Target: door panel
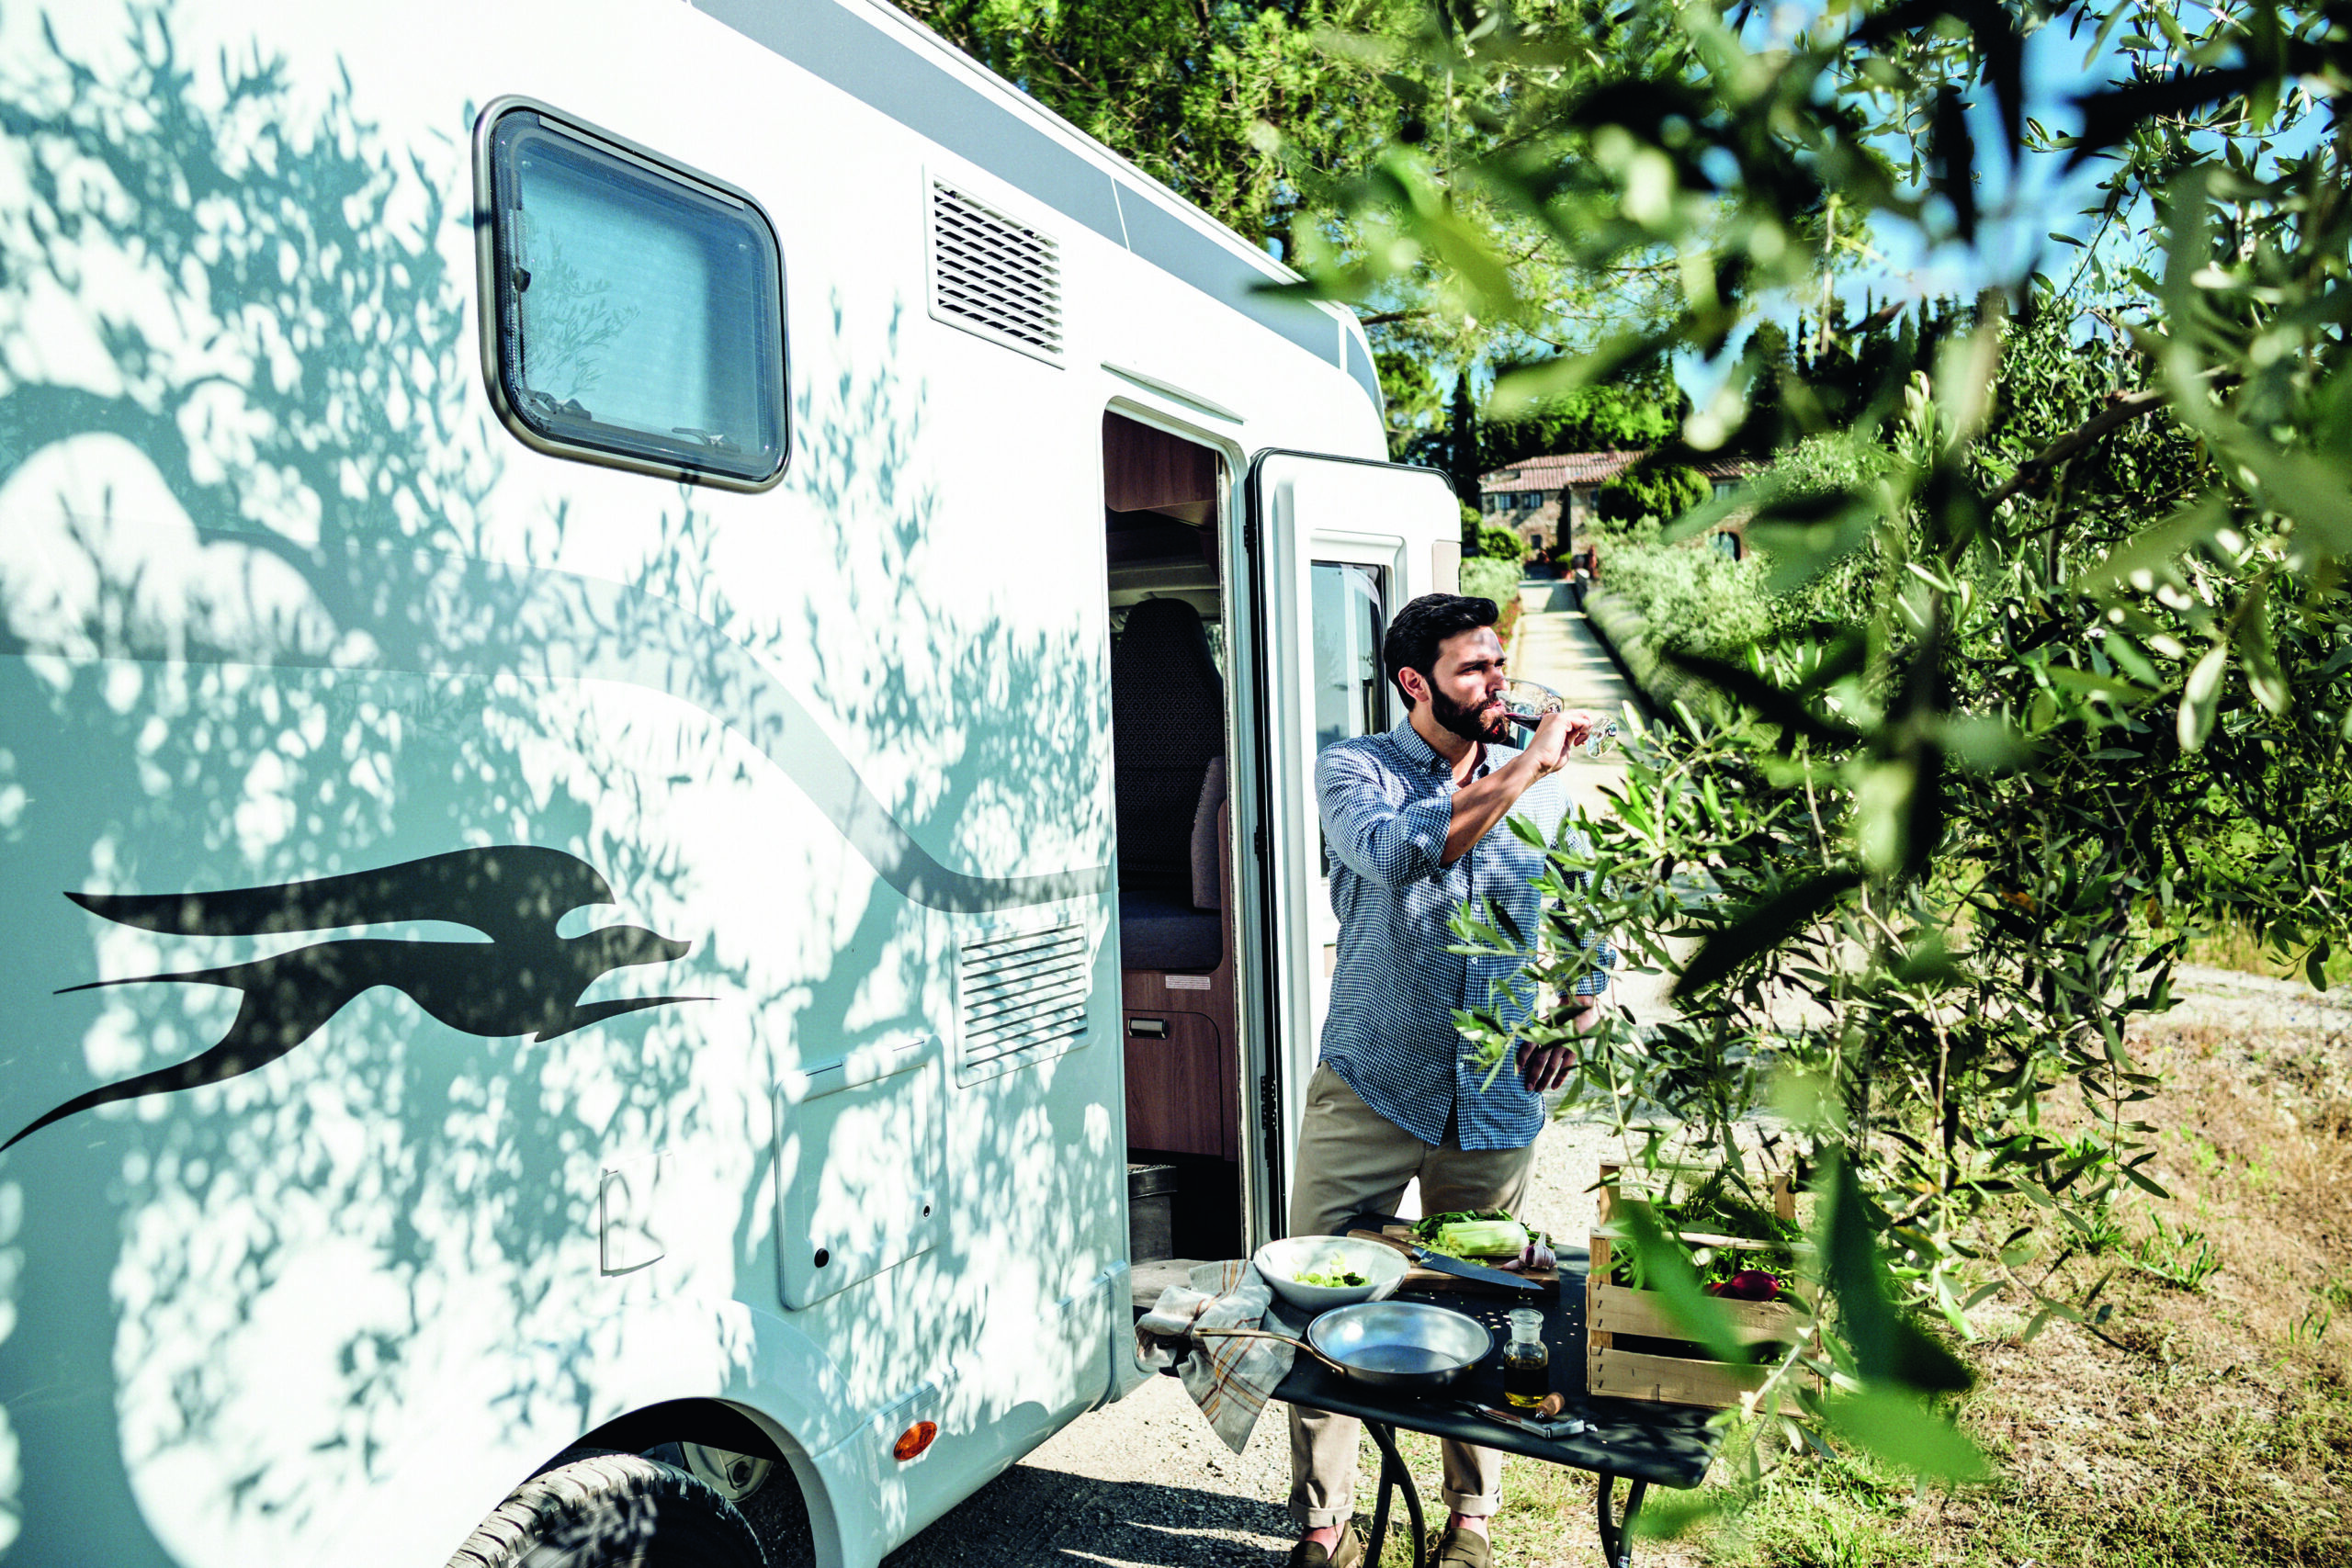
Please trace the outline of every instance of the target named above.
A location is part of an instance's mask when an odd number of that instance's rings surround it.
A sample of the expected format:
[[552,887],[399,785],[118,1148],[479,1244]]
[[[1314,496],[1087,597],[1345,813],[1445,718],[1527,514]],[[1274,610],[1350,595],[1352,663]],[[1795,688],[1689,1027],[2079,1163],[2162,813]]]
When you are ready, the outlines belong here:
[[1126,1010],[1125,1049],[1127,1131],[1129,1145],[1151,1151],[1235,1158],[1231,1126],[1235,1062],[1211,1019],[1188,1011],[1141,1012]]
[[[1314,652],[1310,681],[1315,706],[1315,753],[1347,739],[1385,730],[1403,710],[1382,668],[1380,651],[1395,601],[1388,591],[1396,548],[1361,548],[1327,539],[1309,541],[1317,555],[1345,550],[1375,558],[1351,560],[1313,559],[1310,564],[1311,602],[1309,635]],[[1329,847],[1317,821],[1315,828],[1314,890],[1306,902],[1313,961],[1306,979],[1313,1029],[1317,1040],[1328,1010],[1339,923],[1329,899],[1328,874]],[[1303,808],[1313,813],[1317,804],[1310,799]]]
[[[1261,452],[1250,467],[1247,494],[1258,785],[1265,834],[1255,888],[1263,944],[1262,984],[1253,991],[1270,1046],[1257,1070],[1271,1078],[1270,1191],[1286,1195],[1306,1078],[1315,1058],[1321,970],[1318,928],[1329,924],[1312,771],[1321,743],[1392,721],[1396,711],[1378,670],[1373,628],[1409,598],[1432,590],[1436,546],[1458,543],[1461,512],[1449,479],[1434,469],[1291,452]],[[1286,1196],[1263,1215],[1273,1235],[1286,1231]],[[1317,565],[1355,570],[1317,573]]]

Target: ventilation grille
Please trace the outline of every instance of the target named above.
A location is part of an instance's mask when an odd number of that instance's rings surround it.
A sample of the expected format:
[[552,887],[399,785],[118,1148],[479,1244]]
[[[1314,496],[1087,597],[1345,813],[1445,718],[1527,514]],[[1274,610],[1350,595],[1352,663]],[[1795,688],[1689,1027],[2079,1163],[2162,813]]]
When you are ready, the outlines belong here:
[[932,305],[934,315],[1039,358],[1058,361],[1062,353],[1060,280],[1057,244],[1052,238],[1011,219],[936,179],[931,185],[930,234]]
[[962,1045],[960,1077],[968,1077],[990,1064],[1060,1054],[1080,1044],[1085,1037],[1090,971],[1084,931],[1078,924],[1067,923],[1043,930],[969,943],[963,948],[960,973]]

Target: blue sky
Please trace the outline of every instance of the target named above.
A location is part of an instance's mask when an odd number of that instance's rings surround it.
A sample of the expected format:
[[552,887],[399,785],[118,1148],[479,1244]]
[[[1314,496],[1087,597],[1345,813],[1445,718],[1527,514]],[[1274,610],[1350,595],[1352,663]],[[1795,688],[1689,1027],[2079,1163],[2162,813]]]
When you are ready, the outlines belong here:
[[[2052,230],[2088,238],[2075,214],[2094,202],[2102,164],[2095,160],[2062,175],[2063,153],[2028,154],[2013,175],[1996,160],[1989,161],[1990,176],[1978,194],[1984,218],[1974,251],[1953,243],[1929,249],[1917,231],[1892,228],[1877,236],[1883,266],[1864,269],[1877,293],[1912,297],[1939,294],[1973,295],[1984,287],[2014,281],[2030,269],[2071,273],[2081,253],[2046,239]],[[2069,39],[2064,23],[2042,27],[2027,39],[2025,62],[2029,115],[2056,135],[2072,135],[2080,129],[2072,98],[2103,85],[2116,68],[2113,57],[2086,66],[2090,33]],[[1979,91],[1972,104],[1972,128],[1981,147],[1996,146],[2004,135],[1990,91]]]
[[[2013,173],[1997,159],[1988,160],[1985,182],[1979,188],[1980,226],[1973,247],[1951,242],[1932,245],[1919,230],[1882,222],[1871,237],[1878,259],[1861,264],[1839,280],[1838,294],[1849,319],[1867,293],[1878,303],[1946,296],[1967,299],[1987,287],[2009,284],[2036,270],[2067,278],[2084,253],[2049,239],[2052,231],[2088,240],[2088,220],[2077,216],[2095,202],[2103,163],[2095,160],[2064,174],[2064,154],[2051,152],[2026,155]],[[2040,28],[2026,39],[2025,68],[2028,115],[2054,135],[2072,136],[2080,127],[2073,98],[2103,85],[2120,70],[2115,56],[2086,62],[2094,39],[2088,28],[2073,37],[2063,21]],[[1695,400],[1713,393],[1736,355],[1711,363],[1689,356],[1677,363],[1678,378]],[[1998,147],[2005,135],[1991,92],[1980,88],[1971,99],[1971,127],[1980,148]],[[1799,308],[1792,303],[1764,314],[1792,329]]]

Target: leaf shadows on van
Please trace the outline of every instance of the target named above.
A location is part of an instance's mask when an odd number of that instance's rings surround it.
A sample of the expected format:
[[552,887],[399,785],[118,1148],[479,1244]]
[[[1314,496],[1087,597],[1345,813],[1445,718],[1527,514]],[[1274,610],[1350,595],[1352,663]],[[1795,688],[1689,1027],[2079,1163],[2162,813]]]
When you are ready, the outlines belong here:
[[[1008,398],[988,436],[989,471],[973,472],[974,434],[940,427],[925,333],[942,332],[899,297],[835,289],[825,321],[796,323],[796,342],[842,345],[831,366],[803,367],[796,391],[793,492],[807,500],[817,581],[795,621],[762,625],[743,640],[806,675],[807,701],[840,736],[892,817],[933,856],[1015,883],[1050,867],[1085,868],[1091,878],[1079,897],[920,918],[893,900],[851,894],[854,915],[794,1025],[807,1061],[825,1040],[856,1041],[886,995],[944,1042],[949,1060],[948,1229],[939,1244],[893,1269],[846,1328],[845,1358],[884,1399],[928,1382],[938,1390],[942,1441],[970,1472],[989,1475],[1104,1393],[1129,1315],[1124,1277],[1104,1278],[1124,1254],[1125,1150],[1115,1019],[1119,981],[1106,937],[1111,793],[1104,604],[1056,598],[1065,561],[1099,552],[1100,503],[1068,517],[1039,512],[1023,476],[1069,457]],[[1069,1053],[962,1082],[956,977],[960,944],[1069,920],[1086,932],[1093,1029]],[[928,1521],[940,1506],[938,1482],[884,1464],[878,1513],[891,1539]],[[1000,558],[987,571],[960,569],[978,543]],[[910,1343],[928,1363],[888,1373]],[[861,1191],[854,1156],[839,1190]],[[872,1170],[870,1190],[888,1193],[888,1172]],[[1091,468],[1072,489],[1100,491]]]
[[[466,563],[498,547],[503,457],[483,415],[469,321],[464,130],[400,145],[358,117],[348,83],[303,81],[259,49],[191,63],[164,9],[139,8],[96,67],[65,51],[12,56],[0,84],[0,136],[27,191],[0,220],[0,337],[13,373],[0,388],[0,713],[10,953],[0,1089],[12,1128],[61,1103],[95,1107],[114,1086],[232,1052],[257,1069],[194,1093],[96,1109],[9,1148],[0,1171],[24,1213],[0,1359],[0,1408],[21,1459],[11,1506],[26,1560],[141,1563],[229,1554],[336,1561],[335,1540],[408,1529],[392,1476],[515,1472],[549,1426],[577,1431],[602,1398],[593,1368],[616,1349],[613,1320],[579,1311],[596,1280],[598,1168],[712,1114],[695,1087],[696,1030],[654,1017],[656,994],[744,990],[707,952],[707,924],[677,884],[677,847],[608,823],[635,771],[594,736],[592,705],[479,657],[506,606],[474,596]],[[318,883],[452,855],[488,871],[501,841],[594,864],[593,903],[621,901],[622,921],[551,911],[533,958],[448,929],[462,908],[360,908],[323,942],[119,919],[137,896]],[[601,955],[688,959],[694,984],[645,985],[648,968],[561,962],[632,926],[682,944]],[[419,1422],[456,1399],[480,1413],[421,1456]],[[501,1007],[575,981],[560,1009]]]
[[[786,1186],[824,1163],[847,1207],[895,1190],[876,1149],[803,1147],[794,1127],[797,1074],[910,1029],[955,1044],[954,952],[964,931],[1036,917],[1038,904],[961,909],[876,878],[900,839],[948,873],[985,882],[1092,872],[1108,859],[1101,658],[1087,608],[993,604],[943,590],[935,553],[951,525],[927,431],[920,357],[898,315],[835,303],[834,339],[799,331],[799,454],[777,492],[727,500],[522,454],[487,414],[473,338],[465,123],[388,130],[363,118],[349,84],[304,80],[262,49],[184,60],[166,8],[135,8],[103,69],[64,49],[0,66],[0,146],[27,181],[0,237],[0,840],[12,949],[0,993],[0,1122],[14,1128],[77,1098],[96,1107],[0,1155],[0,1213],[22,1213],[0,1281],[0,1502],[26,1560],[142,1564],[216,1552],[327,1562],[356,1531],[389,1540],[462,1504],[450,1540],[570,1437],[655,1400],[758,1391],[827,1413],[812,1446],[928,1386],[948,1436],[928,1460],[991,1468],[1103,1387],[1113,1353],[1096,1302],[1120,1191],[1115,1064],[1102,1043],[948,1093],[938,1239],[843,1303],[793,1321],[777,1303],[777,1213]],[[400,980],[357,987],[292,1050],[257,1071],[128,1108],[87,1100],[101,1087],[199,1059],[239,1029],[237,987],[115,982],[290,972],[305,946],[277,931],[206,939],[75,911],[60,890],[102,899],[327,880],[496,845],[540,846],[601,873],[612,902],[560,913],[550,941],[637,928],[691,952],[595,976],[564,1005],[593,1019],[543,1043],[454,1026]],[[602,1173],[661,1154],[666,1256],[626,1277],[599,1274]],[[745,572],[746,536],[797,529],[811,581]],[[480,947],[419,908],[366,940]],[[884,1530],[910,1529],[932,1504],[888,1473],[873,1503]],[[831,812],[801,785],[821,740],[854,776]],[[1097,922],[1084,879],[1030,886]],[[805,1331],[838,1352],[823,1376],[793,1360]]]

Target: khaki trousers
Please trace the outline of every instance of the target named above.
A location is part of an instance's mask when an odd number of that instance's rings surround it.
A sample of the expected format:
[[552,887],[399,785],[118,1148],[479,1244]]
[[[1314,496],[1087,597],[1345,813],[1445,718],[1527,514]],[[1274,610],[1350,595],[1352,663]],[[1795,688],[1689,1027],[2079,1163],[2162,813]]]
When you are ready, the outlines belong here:
[[[1419,1178],[1424,1213],[1487,1208],[1520,1209],[1528,1183],[1533,1148],[1472,1152],[1447,1144],[1426,1145],[1379,1114],[1329,1067],[1318,1064],[1310,1079],[1298,1148],[1290,1226],[1292,1235],[1330,1235],[1359,1213],[1393,1213],[1409,1181]],[[1290,1412],[1293,1478],[1289,1513],[1302,1530],[1344,1524],[1352,1517],[1362,1424],[1353,1417],[1293,1407]],[[1450,1441],[1442,1443],[1443,1498],[1450,1510],[1466,1517],[1490,1517],[1498,1507],[1502,1455],[1492,1450]]]

